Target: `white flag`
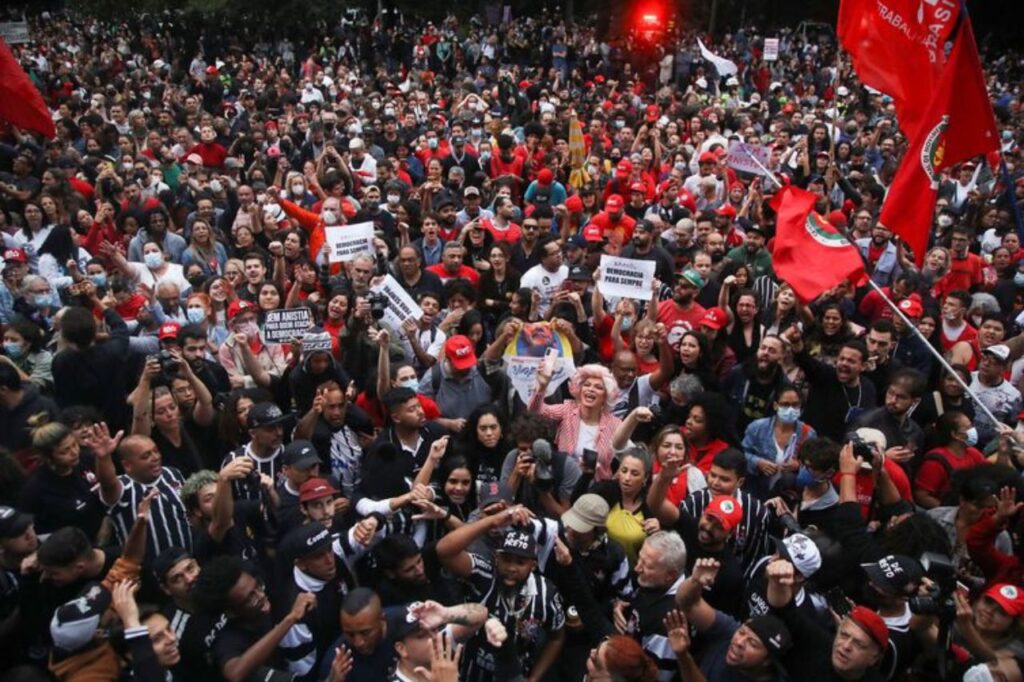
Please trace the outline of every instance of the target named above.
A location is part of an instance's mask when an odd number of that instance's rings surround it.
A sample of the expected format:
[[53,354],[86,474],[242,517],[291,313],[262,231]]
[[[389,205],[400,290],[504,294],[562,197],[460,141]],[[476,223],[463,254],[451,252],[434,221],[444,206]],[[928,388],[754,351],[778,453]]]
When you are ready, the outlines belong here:
[[719,75],[723,77],[735,74],[739,71],[735,63],[727,59],[718,56],[712,53],[698,37],[697,41],[703,58],[714,65]]

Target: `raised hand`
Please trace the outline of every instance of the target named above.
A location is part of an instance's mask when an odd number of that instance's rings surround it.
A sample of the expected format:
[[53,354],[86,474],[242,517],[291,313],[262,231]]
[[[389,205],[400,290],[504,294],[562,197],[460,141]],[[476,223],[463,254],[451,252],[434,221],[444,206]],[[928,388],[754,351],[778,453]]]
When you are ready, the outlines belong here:
[[335,655],[330,668],[330,673],[328,678],[328,682],[344,682],[353,669],[354,663],[352,655],[346,645],[343,644],[335,650]]
[[489,644],[496,648],[500,648],[508,638],[508,634],[506,629],[502,622],[496,618],[491,617],[485,622],[484,629],[485,635]]
[[448,515],[448,511],[429,500],[413,500],[412,504],[419,508],[421,512],[412,516],[412,520],[416,521],[425,520],[440,520],[445,519]]
[[89,428],[87,441],[89,444],[94,456],[101,459],[110,457],[117,447],[124,435],[124,431],[119,431],[113,436],[110,435],[109,428],[104,421]]
[[689,632],[688,623],[684,613],[676,608],[667,613],[663,620],[663,624],[672,650],[676,654],[677,658],[689,652],[691,643]]
[[309,592],[301,592],[296,597],[291,610],[288,615],[293,622],[300,622],[304,616],[316,606],[316,595]]
[[111,591],[112,599],[111,605],[126,629],[140,626],[139,609],[134,594],[138,587],[138,582],[133,580],[124,580],[114,585]]
[[701,558],[696,560],[691,575],[692,579],[699,583],[702,588],[710,588],[714,583],[721,565],[719,561],[709,558]]
[[254,462],[248,457],[239,457],[229,462],[220,470],[219,475],[231,481],[244,479],[254,470]]
[[1016,502],[1016,490],[1012,487],[1007,486],[1000,489],[998,496],[998,502],[995,513],[994,520],[998,523],[1004,523],[1017,514],[1024,505],[1024,503],[1020,503]]

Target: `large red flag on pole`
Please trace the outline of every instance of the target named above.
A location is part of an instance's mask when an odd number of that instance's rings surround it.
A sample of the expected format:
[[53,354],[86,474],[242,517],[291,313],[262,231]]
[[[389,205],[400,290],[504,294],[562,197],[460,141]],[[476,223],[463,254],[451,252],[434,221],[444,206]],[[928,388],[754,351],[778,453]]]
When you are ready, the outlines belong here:
[[999,139],[970,20],[965,14],[954,40],[949,59],[925,114],[922,128],[912,139],[883,205],[881,220],[910,245],[919,265],[922,261],[927,247],[941,171],[965,160],[998,149]]
[[17,60],[4,41],[0,38],[0,121],[5,121],[18,127],[39,132],[49,138],[56,137],[56,130],[50,113],[41,95],[19,64]]
[[956,23],[960,11],[959,0],[887,0],[883,3],[876,0],[841,0],[837,32],[842,45],[850,55],[857,75],[864,84],[893,97],[900,126],[911,137],[915,136],[923,118],[931,92],[937,82],[945,61],[943,47]]
[[845,280],[852,280],[856,285],[865,279],[863,260],[856,248],[824,218],[814,210],[818,195],[792,186],[787,186],[774,196],[770,203],[777,213],[776,232],[772,257],[773,268],[780,279],[790,284],[798,298],[806,304]]

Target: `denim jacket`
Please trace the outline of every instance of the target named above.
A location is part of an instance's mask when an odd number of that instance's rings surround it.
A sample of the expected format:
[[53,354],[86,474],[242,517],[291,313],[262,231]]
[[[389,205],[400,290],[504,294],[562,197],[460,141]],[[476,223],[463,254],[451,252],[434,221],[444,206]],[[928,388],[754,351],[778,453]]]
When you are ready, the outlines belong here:
[[[777,451],[774,436],[775,416],[755,420],[747,426],[742,445],[747,462],[748,474],[745,488],[753,495],[764,500],[778,476],[766,477],[758,470],[757,465],[760,460],[765,459],[775,463]],[[795,457],[799,446],[808,439],[816,435],[812,427],[798,420],[794,433],[785,447],[785,457],[787,461]]]

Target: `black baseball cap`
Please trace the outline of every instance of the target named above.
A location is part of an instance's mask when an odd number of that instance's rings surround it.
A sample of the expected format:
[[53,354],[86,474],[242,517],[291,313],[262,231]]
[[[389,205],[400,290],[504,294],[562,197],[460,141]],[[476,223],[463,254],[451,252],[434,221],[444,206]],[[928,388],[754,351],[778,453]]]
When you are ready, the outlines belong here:
[[19,511],[13,507],[7,506],[0,506],[0,539],[9,539],[21,536],[33,523],[33,516],[29,514]]
[[773,615],[761,615],[752,618],[746,622],[747,627],[755,633],[767,650],[773,661],[779,661],[789,650],[793,644],[792,635],[784,622]]
[[287,559],[292,560],[306,557],[321,552],[326,548],[330,548],[333,542],[333,536],[330,530],[319,523],[307,523],[290,532],[284,539],[282,543]]
[[286,446],[282,454],[282,464],[290,466],[300,470],[308,469],[310,467],[321,462],[318,454],[315,448],[311,442],[306,440],[295,440]]
[[591,281],[593,278],[593,272],[587,267],[579,265],[574,265],[570,267],[568,275],[568,280],[575,281]]
[[497,552],[509,555],[533,559],[537,559],[537,545],[531,528],[513,528],[507,532]]
[[282,412],[281,408],[273,402],[260,402],[252,406],[248,412],[247,421],[247,425],[249,429],[278,425],[283,424],[291,419],[291,414]]
[[159,553],[153,562],[152,570],[154,575],[159,583],[163,583],[170,570],[181,561],[192,558],[191,554],[186,548],[175,546],[166,549]]

